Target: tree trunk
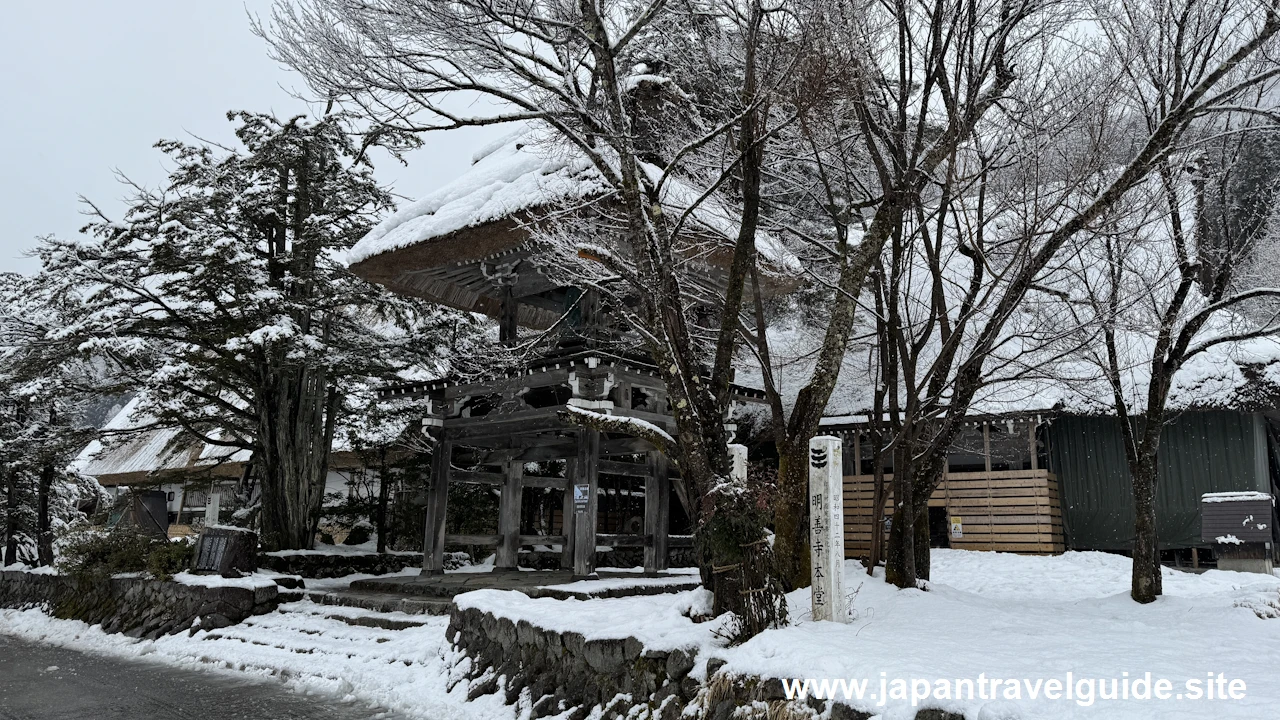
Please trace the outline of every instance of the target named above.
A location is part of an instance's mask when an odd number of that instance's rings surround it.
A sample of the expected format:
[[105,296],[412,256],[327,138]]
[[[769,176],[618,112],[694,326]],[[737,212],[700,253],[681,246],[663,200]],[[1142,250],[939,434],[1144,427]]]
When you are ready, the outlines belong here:
[[46,464],[41,470],[38,487],[37,542],[37,564],[41,566],[48,566],[53,564],[53,547],[52,526],[50,512],[50,494],[55,473],[54,465]]
[[894,476],[893,481],[895,506],[885,555],[886,565],[886,581],[900,588],[916,587],[917,574],[915,540],[916,509],[911,471],[904,461],[904,453],[899,450],[895,454]]
[[7,475],[8,482],[6,488],[6,517],[5,532],[6,544],[4,558],[4,565],[12,565],[17,563],[18,542],[17,538],[18,524],[18,473],[16,469],[11,469]]
[[378,504],[376,512],[377,553],[385,553],[387,548],[387,515],[389,496],[389,482],[386,455],[386,448],[381,448],[379,458],[379,487]]
[[915,526],[914,541],[916,580],[929,580],[931,565],[931,543],[927,500],[917,508]]
[[931,564],[929,522],[926,502],[922,503],[898,504],[892,517],[891,528],[885,555],[886,571],[886,581],[900,588],[917,587],[919,580],[929,580]]
[[810,556],[808,544],[808,462],[807,440],[804,452],[798,452],[793,444],[780,449],[778,471],[778,490],[774,515],[775,544],[773,549],[780,579],[787,591],[810,586]]
[[1162,581],[1156,522],[1155,496],[1157,477],[1156,455],[1152,452],[1149,457],[1142,457],[1137,466],[1131,468],[1135,515],[1135,534],[1133,550],[1131,596],[1138,603],[1151,603],[1162,593]]
[[[876,426],[870,435],[874,450],[873,457],[873,490],[871,532],[867,574],[871,575],[884,557],[884,534],[883,530],[884,510],[887,489],[883,464],[883,433]],[[881,415],[877,409],[877,418]],[[860,468],[855,471],[860,474]]]
[[300,367],[284,367],[272,373],[274,380],[260,399],[258,440],[261,458],[262,526],[262,543],[267,550],[308,549],[313,547],[316,516],[321,505],[331,436],[328,431],[327,410],[330,404],[325,372],[321,369]]

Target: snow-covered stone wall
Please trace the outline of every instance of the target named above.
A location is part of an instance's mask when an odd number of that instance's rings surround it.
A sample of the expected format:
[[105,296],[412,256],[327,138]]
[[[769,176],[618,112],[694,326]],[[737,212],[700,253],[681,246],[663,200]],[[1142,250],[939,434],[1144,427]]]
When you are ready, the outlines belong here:
[[274,611],[278,604],[278,590],[274,584],[235,582],[204,584],[158,580],[147,577],[80,578],[50,573],[10,570],[0,572],[0,607],[18,609],[44,606],[56,617],[100,625],[104,631],[151,639],[198,628],[210,629],[235,624],[251,616]]
[[[578,632],[540,627],[525,619],[514,620],[464,602],[452,611],[446,637],[464,658],[451,680],[450,691],[459,683],[466,683],[468,701],[498,693],[506,704],[516,706],[516,714],[534,720],[552,715],[573,720],[645,717],[655,720],[762,720],[780,718],[799,720],[868,720],[873,715],[831,700],[787,700],[781,680],[722,672],[725,661],[714,657],[699,666],[698,647],[654,649],[634,637],[589,638]],[[920,709],[913,720],[963,720],[963,716],[932,709]],[[643,706],[648,714],[636,712]]]
[[689,700],[696,694],[701,685],[689,675],[694,666],[694,655],[683,650],[649,651],[635,638],[586,640],[582,634],[544,629],[523,620],[514,621],[474,608],[453,609],[446,635],[471,661],[460,681],[468,682],[468,699],[503,692],[508,705],[519,702],[530,705],[532,719],[574,711],[568,716],[574,720],[585,718],[592,708],[601,707],[609,718],[611,708],[625,710],[639,704],[650,704],[653,717],[668,720],[678,719]]

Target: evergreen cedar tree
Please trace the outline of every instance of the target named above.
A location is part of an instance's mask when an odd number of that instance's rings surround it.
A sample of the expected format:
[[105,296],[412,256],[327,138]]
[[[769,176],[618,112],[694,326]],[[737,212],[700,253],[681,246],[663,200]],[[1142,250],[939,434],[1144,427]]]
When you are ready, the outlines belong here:
[[157,191],[137,187],[122,221],[98,215],[80,240],[45,239],[40,248],[42,283],[79,301],[60,340],[113,362],[143,398],[139,408],[159,426],[175,427],[227,454],[247,450],[259,482],[261,540],[267,549],[309,548],[313,542],[331,450],[337,431],[386,436],[388,431],[370,411],[373,389],[411,369],[440,372],[445,343],[464,337],[474,321],[412,299],[394,296],[350,274],[341,256],[394,206],[392,196],[374,180],[368,153],[378,147],[396,156],[417,141],[389,130],[364,134],[361,145],[352,141],[352,117],[336,112],[314,120],[297,117],[282,121],[266,114],[231,112],[239,148],[165,141],[156,144],[175,168]]

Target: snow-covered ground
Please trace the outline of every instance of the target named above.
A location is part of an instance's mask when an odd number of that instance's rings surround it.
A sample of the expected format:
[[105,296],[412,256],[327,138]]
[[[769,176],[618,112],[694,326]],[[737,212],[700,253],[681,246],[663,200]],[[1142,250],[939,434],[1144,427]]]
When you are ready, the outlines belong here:
[[[1019,683],[1018,699],[1006,699],[1006,687],[987,697],[930,699],[919,704],[965,713],[970,720],[1062,718],[1232,718],[1251,719],[1280,717],[1280,619],[1262,619],[1258,614],[1280,616],[1280,577],[1210,570],[1199,575],[1166,568],[1163,597],[1148,607],[1129,600],[1130,563],[1125,557],[1102,553],[1068,553],[1054,558],[953,550],[936,550],[933,556],[933,581],[926,590],[901,591],[867,576],[856,562],[847,562],[845,586],[851,597],[851,623],[810,622],[808,590],[788,595],[793,626],[765,633],[737,648],[723,648],[716,636],[719,623],[693,624],[683,613],[698,600],[697,593],[586,601],[529,600],[512,592],[484,591],[458,597],[461,603],[559,630],[577,630],[589,638],[637,637],[654,649],[697,646],[702,658],[694,674],[704,673],[707,658],[722,657],[728,671],[779,678],[868,680],[864,698],[848,703],[892,720],[914,717],[910,701],[888,700],[880,707],[880,680],[935,680],[977,679],[1059,680],[1094,680],[1094,698],[1089,706],[1072,699],[1046,700],[1042,682],[1033,701],[1026,683]],[[1185,680],[1207,680],[1209,672],[1245,682],[1244,700],[1104,700],[1095,681],[1143,678],[1147,672],[1171,682],[1171,695],[1185,691]]]
[[[37,610],[0,610],[0,631],[29,640],[112,656],[142,659],[190,668],[241,673],[280,680],[298,692],[343,698],[412,717],[433,720],[496,720],[513,716],[495,696],[465,702],[465,682],[452,693],[446,692],[447,670],[455,662],[444,638],[448,618],[385,613],[302,602],[282,606],[282,611],[250,619],[238,625],[215,631],[200,631],[190,637],[184,634],[151,641],[133,640],[122,635],[108,635],[79,621],[55,620]],[[349,625],[335,617],[369,615],[425,624],[400,630]]]
[[[1273,611],[1280,600],[1280,577],[1210,570],[1200,575],[1165,569],[1163,597],[1150,606],[1141,606],[1128,599],[1130,564],[1125,557],[1101,553],[1068,553],[1054,558],[941,549],[933,555],[933,581],[927,590],[900,591],[865,576],[856,562],[846,564],[846,591],[854,595],[850,625],[804,622],[809,600],[801,593],[790,597],[797,625],[762,635],[738,648],[720,652],[734,671],[776,676],[865,678],[878,687],[880,677],[910,679],[1000,678],[1030,680],[1104,678],[1168,678],[1179,694],[1187,679],[1205,680],[1210,672],[1245,681],[1247,689],[1243,700],[1103,700],[1096,697],[1090,707],[1066,700],[1031,699],[1024,683],[1018,700],[995,699],[935,700],[927,703],[984,720],[999,718],[1272,718],[1280,715],[1280,620],[1260,618],[1250,607]],[[911,710],[900,706],[883,709],[885,720],[911,717]],[[850,703],[876,711],[875,702]]]
[[[638,636],[652,647],[701,647],[700,674],[709,656],[725,658],[728,670],[777,677],[867,679],[867,694],[878,691],[882,672],[886,679],[1044,679],[1141,677],[1168,678],[1179,692],[1186,679],[1205,679],[1210,672],[1247,683],[1244,700],[1096,700],[1088,707],[1069,700],[1017,699],[930,700],[924,704],[964,712],[970,720],[1065,718],[1280,718],[1280,619],[1260,619],[1259,614],[1280,614],[1280,577],[1215,571],[1197,575],[1167,569],[1164,597],[1146,607],[1128,600],[1129,564],[1125,558],[1099,553],[1069,553],[1055,558],[958,551],[935,551],[933,581],[926,590],[899,591],[865,575],[855,562],[846,564],[846,589],[852,596],[852,623],[809,622],[807,590],[788,596],[794,626],[766,633],[737,648],[723,648],[713,633],[719,623],[693,624],[684,614],[701,600],[700,591],[606,600],[529,599],[516,592],[486,590],[459,596],[460,603],[596,637]],[[466,704],[462,685],[447,693],[448,670],[456,660],[443,637],[447,619],[380,614],[424,625],[396,631],[352,626],[334,617],[374,613],[302,602],[226,629],[143,642],[106,634],[77,622],[53,620],[37,611],[0,611],[0,632],[89,651],[276,677],[304,692],[328,693],[431,720],[512,718],[512,712],[492,696]],[[849,703],[895,720],[914,716],[908,701],[889,700],[883,708],[867,697]]]

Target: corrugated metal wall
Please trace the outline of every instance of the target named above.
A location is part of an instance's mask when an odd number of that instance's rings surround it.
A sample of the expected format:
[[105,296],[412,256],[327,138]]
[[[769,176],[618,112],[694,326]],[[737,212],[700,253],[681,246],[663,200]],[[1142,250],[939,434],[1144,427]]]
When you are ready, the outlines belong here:
[[[1185,413],[1165,429],[1161,444],[1157,493],[1158,534],[1161,547],[1189,547],[1200,543],[1199,497],[1205,492],[1252,490],[1269,492],[1264,418],[1259,414],[1214,411]],[[1067,548],[1075,549],[1129,549],[1133,542],[1132,486],[1117,420],[1109,417],[1060,416],[1053,419],[1048,431],[1050,443],[1050,466],[1059,481]]]

